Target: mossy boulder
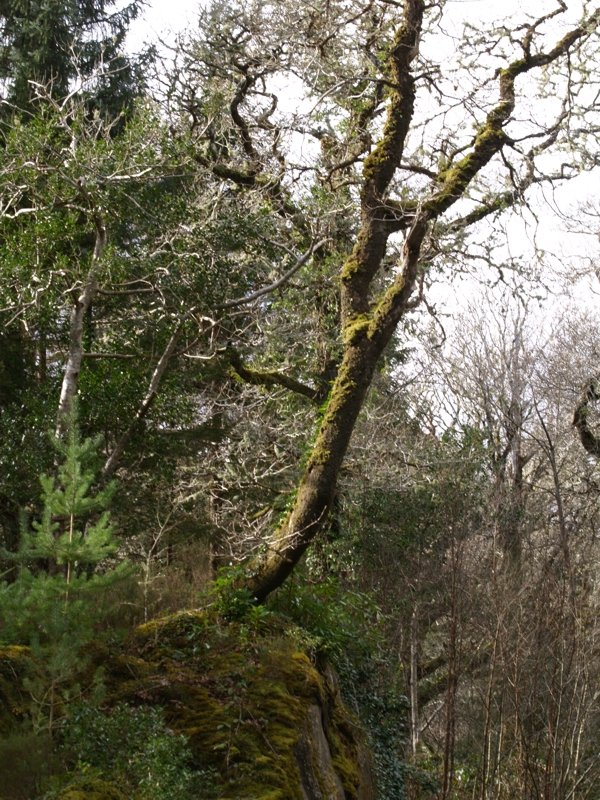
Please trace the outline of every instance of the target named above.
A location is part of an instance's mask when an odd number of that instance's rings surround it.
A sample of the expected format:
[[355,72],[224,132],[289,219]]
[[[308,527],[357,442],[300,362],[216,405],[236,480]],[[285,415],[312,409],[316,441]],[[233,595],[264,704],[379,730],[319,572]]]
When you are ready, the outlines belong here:
[[[161,709],[167,728],[186,737],[192,754],[192,767],[209,777],[203,800],[372,800],[375,796],[364,737],[360,726],[341,700],[335,673],[312,655],[299,628],[272,613],[253,623],[223,622],[207,611],[184,612],[140,626],[127,644],[111,655],[105,650],[92,654],[93,668],[102,667],[106,682],[106,712],[120,704]],[[27,647],[0,648],[0,737],[6,764],[21,763],[34,785],[60,770],[51,738],[22,732],[29,710],[30,699],[22,683],[37,667]],[[123,800],[127,793],[112,774],[92,776],[63,775],[69,781],[59,800]],[[9,769],[4,780],[0,769],[0,797],[17,798],[13,784],[25,786],[26,780]],[[31,753],[33,763],[45,769],[31,768],[22,753]]]
[[168,727],[188,737],[196,768],[213,771],[217,777],[214,797],[220,800],[370,800],[375,797],[361,728],[342,703],[332,670],[318,667],[301,644],[301,636],[290,624],[273,615],[259,624],[219,623],[206,612],[185,612],[141,626],[127,649],[113,660],[109,673],[110,693],[113,701],[162,707]]

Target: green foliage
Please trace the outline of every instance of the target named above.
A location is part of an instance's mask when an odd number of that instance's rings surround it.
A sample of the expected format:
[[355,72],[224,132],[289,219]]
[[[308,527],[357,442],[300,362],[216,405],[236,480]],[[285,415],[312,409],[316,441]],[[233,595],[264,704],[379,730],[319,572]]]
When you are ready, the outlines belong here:
[[[0,423],[7,432],[0,444],[0,465],[6,478],[0,490],[0,534],[7,549],[16,550],[16,506],[31,506],[33,478],[50,467],[46,442],[40,442],[55,414],[61,375],[60,355],[69,351],[73,288],[84,285],[91,267],[97,217],[103,218],[109,241],[94,274],[100,289],[84,321],[84,358],[79,378],[82,423],[87,434],[102,432],[105,449],[111,450],[129,428],[148,391],[157,362],[184,315],[194,306],[200,313],[211,311],[225,298],[252,290],[262,280],[251,267],[265,247],[260,233],[271,224],[259,208],[240,213],[229,194],[218,199],[219,214],[212,214],[214,186],[193,160],[186,137],[173,137],[157,105],[149,100],[135,102],[115,137],[113,123],[89,114],[87,106],[76,96],[63,108],[49,104],[37,107],[35,116],[6,120],[3,127],[3,159],[6,167],[0,176],[0,193],[10,205],[2,219],[0,267]],[[213,362],[193,361],[174,355],[150,408],[139,421],[122,459],[131,506],[174,461],[169,435],[198,425],[198,394],[224,378]],[[180,330],[178,354],[196,346],[204,354],[207,343],[198,333],[198,320],[190,317]],[[147,532],[149,518],[128,509],[119,516],[120,528],[135,535]],[[178,437],[179,461],[207,446]]]
[[[370,624],[376,621],[377,609],[371,598],[363,593],[350,591],[343,588],[338,579],[329,576],[318,583],[291,582],[276,594],[269,604],[274,610],[287,616],[299,625],[306,633],[315,650],[331,659],[336,663],[338,659],[351,653],[360,659],[375,645],[376,629]],[[363,634],[357,638],[357,629]]]
[[135,64],[123,56],[121,50],[130,23],[138,14],[141,3],[137,0],[119,8],[115,0],[86,0],[80,3],[73,0],[8,0],[3,2],[0,11],[2,38],[0,42],[0,77],[9,80],[8,100],[22,110],[28,107],[35,89],[31,82],[44,85],[51,83],[53,96],[60,98],[68,93],[70,80],[74,78],[88,78],[101,63],[110,64],[112,68],[96,79],[93,94],[96,105],[123,106],[135,91],[134,77],[140,77]]
[[88,439],[82,441],[73,419],[65,441],[54,440],[54,446],[60,460],[56,475],[43,475],[40,479],[42,490],[42,516],[29,527],[24,519],[19,550],[16,554],[5,552],[4,557],[17,563],[20,568],[18,579],[1,585],[3,616],[2,638],[9,643],[23,643],[33,636],[42,643],[52,641],[57,635],[56,625],[70,627],[69,621],[80,627],[89,609],[90,599],[101,590],[109,586],[127,571],[126,565],[105,573],[95,571],[97,566],[116,551],[117,545],[109,519],[109,508],[115,488],[113,484],[92,493],[92,486],[96,477],[96,455],[98,443]]
[[[53,567],[67,566],[65,578],[68,584],[73,578],[73,569],[84,570],[97,564],[115,551],[116,545],[110,523],[108,509],[116,486],[112,484],[91,494],[91,488],[96,478],[96,471],[93,467],[99,442],[88,439],[81,441],[76,424],[70,424],[66,441],[56,440],[55,447],[61,460],[57,472],[57,476],[45,475],[41,477],[43,511],[41,520],[33,523],[33,530],[23,534],[19,556],[21,563],[42,558]],[[94,513],[98,513],[96,520],[92,522],[91,518]]]
[[44,800],[51,798],[58,798],[58,800],[127,800],[126,796],[113,784],[91,775],[84,774],[76,777],[70,785],[58,795],[51,793],[44,795]]
[[[4,405],[0,398],[0,429],[2,433],[0,451],[0,473],[2,477],[2,485],[0,489],[0,548],[16,551],[19,541],[19,509],[30,506],[39,492],[39,475],[51,468],[53,457],[53,450],[46,432],[54,422],[55,408],[55,397],[51,395],[50,387],[36,387],[36,390],[18,390],[13,398]],[[2,350],[2,339],[0,335],[0,353]]]
[[[406,739],[406,727],[405,722],[408,705],[406,698],[400,694],[397,687],[373,687],[380,675],[378,665],[372,664],[367,677],[354,688],[354,699],[358,713],[369,735],[370,750],[377,787],[379,800],[405,800],[405,791],[407,766],[403,756]],[[351,686],[346,680],[344,685],[347,694]]]
[[[84,359],[79,379],[81,422],[88,434],[102,433],[104,447],[109,451],[128,429],[147,391],[152,373],[193,290],[206,301],[212,291],[205,270],[198,264],[197,249],[188,229],[178,228],[183,214],[189,220],[190,182],[173,176],[185,172],[179,165],[183,154],[170,138],[154,104],[138,102],[115,137],[113,125],[89,114],[87,106],[75,98],[63,110],[50,104],[37,109],[36,116],[5,121],[3,157],[7,165],[0,178],[0,195],[15,202],[2,221],[0,267],[0,396],[0,467],[4,478],[0,491],[0,545],[14,552],[19,546],[18,507],[38,516],[37,477],[52,470],[53,456],[44,432],[53,424],[61,378],[60,360],[69,347],[69,319],[73,304],[73,287],[82,285],[90,268],[94,238],[94,213],[101,213],[107,227],[109,242],[96,276],[100,286],[110,289],[93,304],[85,320],[84,347],[86,353],[100,350],[107,357]],[[142,465],[150,480],[136,471],[113,514],[122,533],[146,533],[157,503],[156,476],[170,454],[164,429],[179,428],[197,412],[197,403],[191,400],[189,382],[194,381],[194,399],[200,379],[196,368],[163,380],[164,402],[158,402],[132,436],[124,461],[130,454],[137,468],[140,464],[139,452],[154,459]],[[172,245],[187,252],[185,258],[177,259],[160,245],[170,228],[180,230]],[[110,291],[112,287],[144,280],[140,296]],[[46,545],[59,548],[66,559],[65,538],[46,539]],[[192,320],[181,337],[196,335]],[[212,276],[216,285],[226,270],[215,270]],[[145,514],[131,512],[141,500]],[[4,325],[18,317],[3,336]],[[149,263],[157,270],[149,276]]]
[[[0,583],[0,637],[4,643],[29,644],[38,666],[37,670],[27,678],[25,687],[31,696],[31,717],[35,729],[46,727],[51,730],[62,705],[69,702],[81,692],[77,676],[85,673],[88,662],[85,651],[96,638],[100,619],[98,601],[109,588],[130,573],[125,563],[113,569],[100,570],[101,563],[116,550],[116,543],[107,513],[114,489],[110,486],[93,493],[92,487],[95,477],[94,463],[97,443],[81,439],[73,416],[65,441],[54,442],[61,460],[55,476],[46,475],[41,477],[43,509],[41,519],[24,528],[18,554],[5,552],[4,557],[18,563],[19,571],[14,580]],[[97,685],[99,676],[94,672],[86,675],[87,688]]]
[[217,577],[212,583],[209,590],[209,601],[217,615],[225,620],[236,621],[241,621],[248,618],[256,604],[255,600],[249,590],[238,585],[240,579],[243,575],[243,568],[222,568]]
[[[123,704],[118,705],[109,712],[104,713],[89,705],[80,704],[72,708],[61,735],[61,751],[70,763],[75,764],[78,775],[86,777],[96,774],[118,786],[127,796],[142,800],[182,800],[200,797],[207,798],[213,796],[214,777],[210,771],[194,769],[191,765],[192,757],[186,738],[171,731],[166,727],[161,712],[154,708],[136,708]],[[70,785],[76,785],[81,778],[70,776]]]
[[[407,766],[404,756],[406,744],[406,719],[409,705],[398,679],[395,653],[391,652],[383,638],[383,628],[379,631],[378,647],[368,650],[360,660],[346,648],[342,657],[337,659],[337,669],[344,698],[346,702],[357,714],[367,734],[379,800],[404,800],[405,796]],[[364,635],[361,631],[358,636]]]
[[439,760],[427,756],[419,759],[417,763],[408,763],[404,765],[404,777],[406,785],[410,787],[410,796],[416,800],[431,800],[438,797],[441,789],[439,777],[441,771]]

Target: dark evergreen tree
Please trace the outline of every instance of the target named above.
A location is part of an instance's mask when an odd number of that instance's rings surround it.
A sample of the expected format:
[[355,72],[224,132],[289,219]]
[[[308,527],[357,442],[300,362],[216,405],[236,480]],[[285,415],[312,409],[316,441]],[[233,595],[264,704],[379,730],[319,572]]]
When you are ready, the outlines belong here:
[[1,38],[0,43],[0,77],[7,82],[6,99],[19,109],[28,109],[36,91],[36,83],[46,86],[55,98],[63,96],[68,92],[73,79],[85,80],[95,75],[94,96],[113,112],[127,103],[136,92],[141,76],[138,64],[122,54],[123,43],[131,22],[139,12],[141,5],[140,0],[134,0],[121,9],[116,9],[114,0],[64,0],[1,0],[0,7]]

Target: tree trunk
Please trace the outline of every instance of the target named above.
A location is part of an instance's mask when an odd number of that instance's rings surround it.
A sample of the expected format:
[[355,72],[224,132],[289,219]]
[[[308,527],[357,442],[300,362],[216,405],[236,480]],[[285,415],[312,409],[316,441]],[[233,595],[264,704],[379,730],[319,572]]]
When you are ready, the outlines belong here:
[[78,392],[79,379],[84,349],[83,343],[84,331],[84,325],[86,314],[97,293],[97,275],[100,263],[106,244],[107,236],[104,221],[97,215],[94,220],[96,228],[96,237],[91,266],[89,270],[84,284],[71,313],[70,324],[70,338],[69,351],[64,371],[57,415],[56,436],[61,436],[68,427],[68,422],[74,400]]
[[380,349],[364,334],[360,341],[347,348],[336,379],[333,385],[325,413],[295,498],[293,507],[285,522],[276,532],[268,547],[267,554],[257,565],[244,584],[260,602],[284,581],[323,525],[333,502],[340,468],[347,450],[357,417],[361,409],[377,363]]
[[[548,52],[528,53],[496,72],[499,97],[478,128],[469,151],[450,168],[437,174],[433,193],[419,203],[402,204],[389,197],[390,184],[401,166],[414,111],[416,78],[411,66],[418,47],[426,6],[423,0],[405,0],[398,27],[390,44],[385,69],[388,86],[386,117],[380,138],[363,160],[360,193],[360,224],[353,249],[343,265],[340,274],[341,339],[344,347],[342,361],[335,378],[325,412],[289,514],[268,544],[264,554],[252,563],[240,582],[260,603],[286,579],[325,522],[334,497],[340,469],[379,358],[408,308],[417,281],[423,243],[430,226],[463,196],[472,181],[509,141],[503,129],[515,109],[515,82],[518,77],[554,62],[591,31],[600,21],[600,9],[591,14],[585,23],[571,30]],[[390,235],[403,231],[405,239],[401,256],[389,281],[381,274]],[[368,123],[375,109],[366,108],[358,123],[370,143]],[[383,277],[384,289],[379,291],[373,284]]]

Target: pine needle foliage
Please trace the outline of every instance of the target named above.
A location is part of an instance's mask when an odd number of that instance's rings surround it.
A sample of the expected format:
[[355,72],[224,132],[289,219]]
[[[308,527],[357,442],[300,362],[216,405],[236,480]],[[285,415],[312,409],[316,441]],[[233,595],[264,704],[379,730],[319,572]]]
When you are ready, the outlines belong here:
[[[28,680],[27,689],[31,695],[33,728],[52,727],[58,711],[97,682],[97,676],[89,668],[90,645],[96,640],[102,621],[102,601],[110,587],[127,576],[131,572],[128,564],[106,565],[106,559],[115,553],[117,545],[109,515],[109,508],[114,492],[114,484],[95,490],[98,441],[81,438],[76,420],[72,418],[65,439],[55,441],[58,463],[56,474],[40,477],[42,509],[41,518],[30,525],[23,523],[20,549],[17,554],[4,553],[4,557],[19,564],[15,580],[0,582],[0,643],[29,645],[40,671]],[[86,688],[79,684],[79,676],[85,676]]]

